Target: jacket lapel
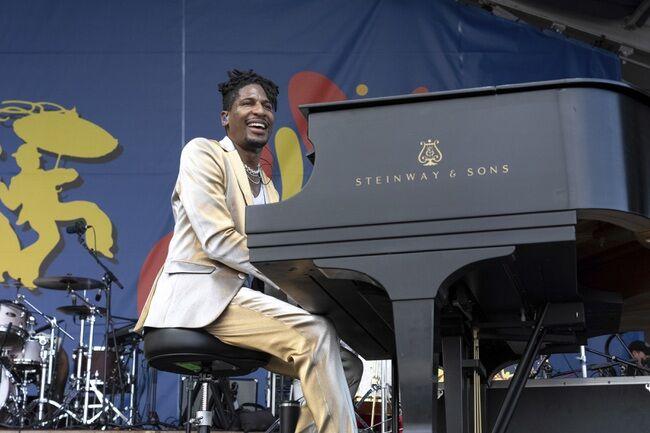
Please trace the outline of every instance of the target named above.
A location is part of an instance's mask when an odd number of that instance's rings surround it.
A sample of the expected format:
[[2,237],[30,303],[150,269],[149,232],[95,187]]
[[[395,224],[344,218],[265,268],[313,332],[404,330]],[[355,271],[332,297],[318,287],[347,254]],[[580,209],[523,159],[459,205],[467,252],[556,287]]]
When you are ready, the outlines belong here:
[[243,163],[237,151],[233,151],[226,154],[231,160],[232,165],[234,169],[238,184],[240,189],[243,194],[245,201],[246,205],[251,205],[253,202],[253,197],[249,182],[244,167]]
[[266,175],[262,169],[262,180],[266,188],[267,196],[269,200],[269,203],[275,203],[279,201],[279,195],[273,184],[273,183]]
[[226,152],[226,157],[229,158],[232,168],[233,167],[238,185],[243,195],[246,205],[251,205],[253,202],[252,192],[250,186],[244,167],[243,161],[242,161],[231,140],[227,136],[218,143]]

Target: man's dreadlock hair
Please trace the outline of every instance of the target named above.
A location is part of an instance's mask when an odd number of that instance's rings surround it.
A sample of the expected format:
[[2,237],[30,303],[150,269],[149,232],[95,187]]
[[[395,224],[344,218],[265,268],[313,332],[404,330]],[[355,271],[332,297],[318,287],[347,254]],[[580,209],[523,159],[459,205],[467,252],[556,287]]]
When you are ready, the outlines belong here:
[[223,102],[223,110],[229,111],[238,95],[239,89],[251,84],[259,84],[265,92],[275,111],[277,110],[277,106],[278,86],[270,80],[256,73],[252,70],[244,71],[234,69],[227,72],[229,80],[218,85],[219,92],[222,94]]

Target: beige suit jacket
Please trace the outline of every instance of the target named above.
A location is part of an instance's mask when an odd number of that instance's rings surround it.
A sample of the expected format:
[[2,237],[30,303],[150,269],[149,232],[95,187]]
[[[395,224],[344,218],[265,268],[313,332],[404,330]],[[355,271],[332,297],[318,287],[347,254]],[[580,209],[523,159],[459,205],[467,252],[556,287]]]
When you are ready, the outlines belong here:
[[[192,139],[184,148],[181,155],[179,173],[171,199],[175,225],[167,258],[153,285],[135,329],[139,331],[146,327],[175,327],[198,328],[210,324],[220,315],[244,283],[247,275],[251,275],[278,289],[276,285],[261,273],[250,263],[245,231],[245,206],[253,203],[253,197],[243,163],[232,142],[227,137],[220,142],[201,138]],[[262,173],[269,202],[278,202],[278,194],[270,180]]]

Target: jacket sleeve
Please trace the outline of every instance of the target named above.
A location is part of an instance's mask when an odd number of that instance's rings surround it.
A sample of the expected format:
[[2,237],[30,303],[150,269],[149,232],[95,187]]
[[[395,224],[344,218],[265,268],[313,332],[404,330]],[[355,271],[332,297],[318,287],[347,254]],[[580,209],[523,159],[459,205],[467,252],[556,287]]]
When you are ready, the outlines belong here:
[[212,144],[207,139],[194,139],[185,146],[181,155],[179,172],[178,193],[182,204],[186,211],[192,227],[198,238],[204,251],[210,258],[239,271],[249,274],[260,273],[252,265],[249,260],[249,251],[246,244],[246,236],[238,232],[235,228],[234,223],[226,202],[226,180],[224,170],[223,154],[211,148]]

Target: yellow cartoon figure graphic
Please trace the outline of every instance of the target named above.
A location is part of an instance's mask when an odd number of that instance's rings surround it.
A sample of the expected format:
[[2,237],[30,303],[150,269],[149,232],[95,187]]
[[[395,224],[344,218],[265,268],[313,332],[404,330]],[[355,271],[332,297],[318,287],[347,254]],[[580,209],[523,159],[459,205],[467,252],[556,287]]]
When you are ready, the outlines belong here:
[[[12,123],[15,134],[25,141],[12,155],[19,169],[19,173],[12,177],[8,185],[0,180],[0,202],[11,211],[18,212],[17,226],[28,225],[38,236],[36,241],[23,248],[8,218],[0,214],[0,282],[4,280],[5,273],[28,287],[34,287],[33,280],[39,276],[42,264],[55,249],[61,238],[59,223],[82,219],[94,229],[96,244],[90,242],[97,252],[109,258],[113,258],[113,230],[111,221],[96,203],[85,201],[62,202],[59,195],[65,186],[78,179],[80,174],[74,169],[58,167],[62,156],[78,158],[97,158],[113,152],[117,146],[117,140],[100,127],[80,117],[74,109],[68,111],[59,105],[48,103],[34,103],[19,101],[5,101],[0,109],[0,122]],[[57,160],[54,168],[44,169],[41,162],[42,151],[57,154]]]
[[[0,283],[4,282],[4,272],[8,270],[9,263],[16,258],[21,249],[19,240],[11,225],[9,220],[4,215],[0,213]],[[0,183],[0,190],[7,187],[4,184]],[[2,154],[2,150],[0,147],[0,155]]]

